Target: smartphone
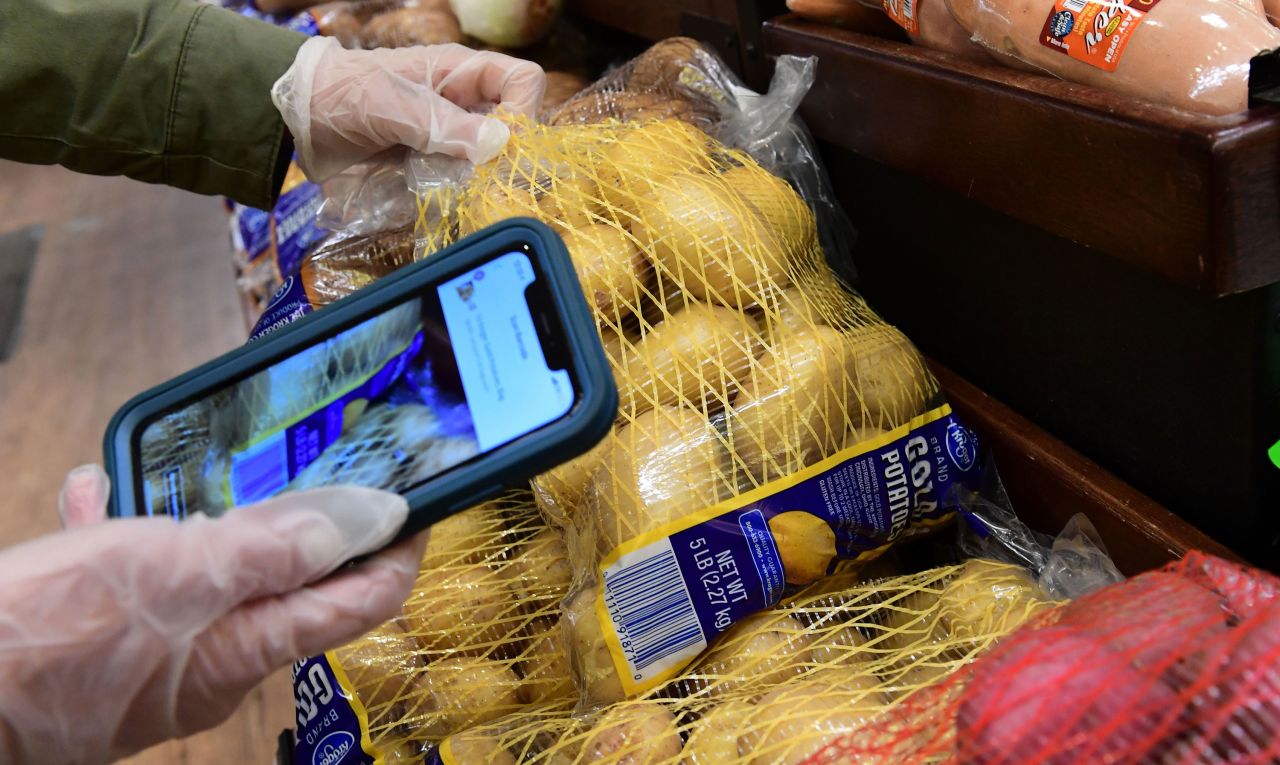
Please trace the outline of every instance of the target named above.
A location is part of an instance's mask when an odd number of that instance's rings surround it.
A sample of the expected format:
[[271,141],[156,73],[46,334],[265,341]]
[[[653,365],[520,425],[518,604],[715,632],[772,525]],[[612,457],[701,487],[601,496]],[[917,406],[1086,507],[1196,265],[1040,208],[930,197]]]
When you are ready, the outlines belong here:
[[617,410],[617,392],[587,304],[563,242],[545,224],[529,219],[511,219],[467,238],[356,293],[129,401],[112,419],[105,438],[105,464],[113,482],[111,516],[213,516],[287,492],[337,484],[358,484],[397,492],[406,497],[411,509],[402,537],[493,496],[588,450],[606,435]]

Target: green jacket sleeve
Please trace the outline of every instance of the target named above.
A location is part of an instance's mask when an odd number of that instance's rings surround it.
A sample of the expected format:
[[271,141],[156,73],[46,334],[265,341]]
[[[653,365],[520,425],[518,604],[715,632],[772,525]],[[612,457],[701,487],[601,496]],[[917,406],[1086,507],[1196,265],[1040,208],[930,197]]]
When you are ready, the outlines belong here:
[[126,176],[151,183],[162,183],[205,194],[223,194],[250,206],[270,207],[277,192],[281,155],[290,147],[282,121],[270,99],[270,86],[290,65],[305,36],[193,0],[0,0],[0,156],[18,161],[61,165],[85,173]]

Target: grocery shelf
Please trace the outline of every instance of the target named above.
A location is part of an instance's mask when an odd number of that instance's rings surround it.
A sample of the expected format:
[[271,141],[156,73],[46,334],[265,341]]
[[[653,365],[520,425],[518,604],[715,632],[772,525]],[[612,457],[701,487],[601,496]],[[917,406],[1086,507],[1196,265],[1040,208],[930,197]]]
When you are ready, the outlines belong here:
[[1046,534],[1057,534],[1075,513],[1084,513],[1096,527],[1120,571],[1131,576],[1180,558],[1189,550],[1201,550],[1232,561],[1240,558],[1211,538],[936,361],[928,362],[958,417],[992,450],[1003,482],[1018,515],[1033,528]]
[[893,169],[927,180],[994,210],[1209,295],[1226,296],[1280,281],[1280,108],[1260,107],[1234,117],[1213,118],[1181,113],[1062,81],[993,65],[967,63],[945,54],[787,15],[765,23],[762,38],[765,53],[818,56],[817,80],[801,112],[816,137]]

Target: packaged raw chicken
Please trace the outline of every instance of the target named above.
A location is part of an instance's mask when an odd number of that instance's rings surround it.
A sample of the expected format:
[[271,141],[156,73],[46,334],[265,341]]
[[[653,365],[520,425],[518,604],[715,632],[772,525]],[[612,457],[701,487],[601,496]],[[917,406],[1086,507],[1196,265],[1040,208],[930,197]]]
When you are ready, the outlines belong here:
[[1071,81],[1094,86],[1137,99],[1210,115],[1234,114],[1247,109],[1250,60],[1259,53],[1280,47],[1280,31],[1255,10],[1251,1],[1223,0],[1123,0],[1117,3],[1070,0],[946,0],[959,24],[998,58],[1022,63]]

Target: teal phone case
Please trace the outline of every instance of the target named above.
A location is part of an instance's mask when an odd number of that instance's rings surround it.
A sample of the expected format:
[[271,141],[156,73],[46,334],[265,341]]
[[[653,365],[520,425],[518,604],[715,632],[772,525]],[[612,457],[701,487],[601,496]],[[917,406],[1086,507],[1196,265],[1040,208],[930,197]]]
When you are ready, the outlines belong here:
[[142,427],[159,414],[220,389],[229,382],[248,376],[361,322],[406,299],[509,248],[530,245],[530,257],[546,280],[551,300],[565,334],[571,368],[580,394],[567,415],[473,460],[447,470],[404,494],[411,510],[401,537],[408,536],[450,515],[500,494],[505,489],[525,486],[530,478],[587,451],[608,433],[619,405],[616,387],[589,308],[565,246],[556,233],[536,220],[516,217],[469,236],[428,259],[406,267],[360,291],[130,400],[112,417],[104,440],[105,466],[113,486],[109,515],[117,518],[148,514],[136,489],[140,485],[137,458]]

